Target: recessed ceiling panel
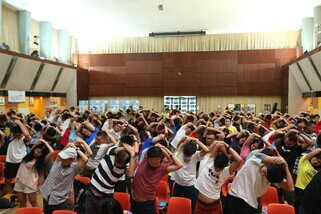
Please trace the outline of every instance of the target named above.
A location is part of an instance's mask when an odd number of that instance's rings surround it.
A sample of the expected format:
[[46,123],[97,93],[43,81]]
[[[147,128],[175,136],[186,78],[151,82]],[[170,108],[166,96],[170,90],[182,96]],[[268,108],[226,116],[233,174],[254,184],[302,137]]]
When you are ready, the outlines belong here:
[[320,51],[316,53],[311,56],[312,59],[318,71],[318,72],[320,75],[321,77],[321,53]]
[[67,93],[72,84],[72,83],[76,77],[76,71],[75,69],[65,68],[64,69],[61,75],[54,91],[54,92],[61,93]]
[[13,56],[5,54],[0,53],[0,83],[1,83],[5,75],[11,60]]
[[29,91],[29,90],[36,75],[41,62],[27,59],[19,57],[13,70],[7,84],[5,89],[8,90],[12,90]]
[[304,74],[308,81],[313,91],[321,91],[321,82],[314,69],[313,68],[312,64],[310,63],[309,58],[302,59],[304,60],[299,61],[299,63],[302,69]]
[[297,65],[296,64],[292,64],[291,66],[290,64],[290,73],[291,71],[293,75],[301,90],[301,92],[310,92],[310,90],[303,77]]
[[39,78],[35,88],[34,91],[41,92],[50,92],[51,88],[53,85],[60,68],[61,67],[56,65],[50,64],[45,64],[44,68]]

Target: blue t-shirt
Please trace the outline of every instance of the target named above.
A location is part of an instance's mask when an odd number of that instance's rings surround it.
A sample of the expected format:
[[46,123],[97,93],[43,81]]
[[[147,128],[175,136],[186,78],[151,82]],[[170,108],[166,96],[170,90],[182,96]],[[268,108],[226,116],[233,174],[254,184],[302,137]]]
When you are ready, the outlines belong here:
[[154,145],[152,141],[153,141],[153,137],[150,137],[146,139],[143,144],[139,155],[139,160],[141,158],[142,152],[143,151],[146,149],[147,149],[153,146]]
[[91,132],[91,134],[89,137],[85,137],[83,140],[89,145],[94,139],[95,138],[97,133],[99,130],[99,129],[95,127],[95,130]]

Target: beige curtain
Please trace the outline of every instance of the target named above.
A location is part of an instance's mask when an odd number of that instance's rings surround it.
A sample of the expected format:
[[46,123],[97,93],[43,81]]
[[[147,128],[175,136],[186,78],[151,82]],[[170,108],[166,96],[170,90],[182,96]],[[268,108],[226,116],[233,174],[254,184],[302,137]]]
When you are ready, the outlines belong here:
[[301,30],[294,30],[292,31],[249,33],[221,34],[212,34],[204,36],[171,37],[161,37],[157,38],[147,37],[125,38],[121,38],[95,45],[95,40],[91,41],[91,46],[79,40],[79,49],[80,53],[136,53],[159,52],[172,52],[195,51],[215,51],[238,50],[268,49],[289,48],[294,48],[301,45]]
[[5,43],[9,46],[11,51],[14,51],[19,52],[19,45],[18,32],[17,15],[16,10],[12,9],[5,5],[2,5],[2,21],[1,28],[0,41]]

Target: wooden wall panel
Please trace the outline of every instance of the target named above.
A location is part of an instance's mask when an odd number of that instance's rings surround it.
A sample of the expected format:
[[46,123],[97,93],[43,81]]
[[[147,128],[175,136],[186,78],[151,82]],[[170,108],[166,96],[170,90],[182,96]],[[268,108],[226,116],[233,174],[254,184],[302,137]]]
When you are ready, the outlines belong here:
[[126,96],[137,96],[137,94],[141,94],[145,96],[156,96],[160,94],[163,94],[163,89],[161,86],[160,88],[154,87],[146,88],[132,87],[127,87],[126,90]]
[[184,79],[196,79],[197,73],[197,68],[163,68],[163,79],[166,80],[177,79],[175,80]]
[[237,51],[214,51],[212,52],[197,52],[197,56],[198,60],[204,60],[221,59],[237,59],[238,53]]
[[297,49],[274,49],[272,50],[221,51],[203,52],[188,52],[154,53],[116,54],[83,54],[76,57],[78,60],[77,64],[83,68],[90,69],[90,73],[86,76],[84,72],[79,72],[79,85],[89,84],[89,89],[78,87],[78,94],[92,96],[155,96],[178,95],[213,96],[281,96],[282,91],[281,86],[281,82],[284,78],[281,69],[283,65],[296,57]]
[[238,64],[251,64],[270,63],[274,63],[275,55],[275,50],[273,49],[271,50],[254,50],[238,51]]
[[197,69],[198,73],[211,73],[230,72],[236,72],[237,70],[237,60],[233,59],[213,59],[211,60],[198,60],[197,63]]
[[89,87],[89,96],[114,96],[116,95],[123,96],[127,93],[125,93],[125,88],[123,84],[90,84]]
[[157,74],[127,74],[126,77],[126,82],[125,80],[126,87],[149,88],[155,87],[156,88],[160,88],[163,86],[162,75],[163,74],[159,74],[155,73]]
[[197,94],[203,96],[213,95],[226,96],[232,96],[236,94],[237,92],[237,87],[230,87],[226,86],[218,87],[209,87],[199,86],[197,89]]
[[184,79],[182,80],[170,79],[165,81],[164,82],[164,94],[173,96],[178,95],[184,94],[184,95],[188,96],[188,95],[192,96],[197,95],[197,87],[195,83],[195,80],[188,80]]
[[197,83],[196,81],[197,86],[210,86],[214,87],[229,86],[237,86],[237,75],[236,77],[235,73],[217,73],[215,74],[199,74],[197,77]]
[[114,66],[112,67],[103,67],[106,69],[99,69],[100,71],[93,70],[89,72],[90,85],[91,84],[124,84],[125,82],[125,67],[120,67]]
[[89,96],[89,77],[88,70],[84,69],[82,69],[78,67],[77,70],[77,99],[80,100],[88,100]]
[[151,73],[162,73],[162,61],[126,61],[126,73],[136,74]]

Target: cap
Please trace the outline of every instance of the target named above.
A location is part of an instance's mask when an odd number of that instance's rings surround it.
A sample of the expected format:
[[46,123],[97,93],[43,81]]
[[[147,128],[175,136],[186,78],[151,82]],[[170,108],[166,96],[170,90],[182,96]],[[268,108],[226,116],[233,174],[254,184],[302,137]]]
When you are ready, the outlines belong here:
[[77,153],[76,149],[75,149],[71,147],[68,148],[62,151],[58,154],[60,158],[65,159],[70,159],[68,158],[76,159],[77,157]]

